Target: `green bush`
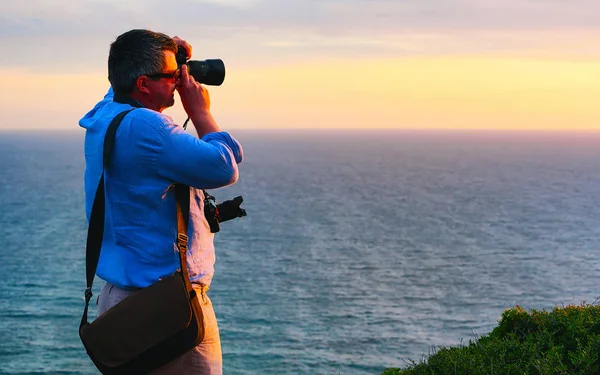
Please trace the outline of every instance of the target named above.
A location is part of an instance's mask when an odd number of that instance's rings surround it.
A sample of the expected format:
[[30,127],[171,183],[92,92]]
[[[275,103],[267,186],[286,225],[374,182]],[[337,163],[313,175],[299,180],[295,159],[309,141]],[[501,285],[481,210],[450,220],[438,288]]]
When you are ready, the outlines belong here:
[[381,375],[479,375],[501,375],[520,375],[524,374],[539,375],[587,375],[600,374],[600,306],[585,304],[579,306],[556,307],[551,312],[534,310],[526,311],[519,306],[507,310],[503,313],[498,326],[490,333],[459,347],[443,347],[428,356],[426,360],[419,363],[411,361],[412,365],[405,369],[388,369]]

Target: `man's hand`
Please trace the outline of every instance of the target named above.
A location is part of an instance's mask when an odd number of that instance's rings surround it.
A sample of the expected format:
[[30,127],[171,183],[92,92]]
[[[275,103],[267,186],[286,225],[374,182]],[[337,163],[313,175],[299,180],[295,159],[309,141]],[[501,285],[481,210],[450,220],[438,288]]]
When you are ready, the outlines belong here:
[[[189,74],[187,65],[183,64],[181,67],[181,73],[176,88],[179,94],[185,111],[194,125],[199,137],[211,132],[219,132],[220,130],[210,112],[210,97],[207,89],[193,78]],[[188,60],[192,55],[192,46],[186,41],[177,36],[172,38],[179,47],[185,49]]]
[[220,130],[213,118],[210,112],[210,98],[208,90],[191,76],[189,74],[187,65],[181,65],[181,73],[176,88],[179,94],[185,111],[194,125],[199,136],[201,137],[206,134],[212,132],[219,132]]
[[187,65],[182,65],[181,70],[176,89],[180,95],[183,106],[187,114],[191,117],[194,113],[203,111],[210,112],[210,97],[207,89],[199,83],[189,74]]
[[177,45],[177,46],[182,48],[186,51],[187,59],[190,59],[192,56],[192,46],[186,41],[177,36],[174,36],[172,39],[174,40]]

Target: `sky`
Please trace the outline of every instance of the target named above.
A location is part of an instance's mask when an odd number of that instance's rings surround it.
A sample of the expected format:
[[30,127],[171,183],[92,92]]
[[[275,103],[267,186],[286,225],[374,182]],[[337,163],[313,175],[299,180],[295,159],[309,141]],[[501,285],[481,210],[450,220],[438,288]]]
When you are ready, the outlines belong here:
[[[594,0],[176,0],[51,0],[1,1],[0,10],[0,129],[78,129],[78,121],[108,90],[107,61],[109,46],[119,34],[134,28],[145,28],[184,38],[193,46],[193,59],[223,58],[227,71],[224,85],[210,88],[212,113],[222,129],[307,129],[330,128],[405,129],[450,129],[600,131],[600,1]],[[186,118],[179,102],[166,112],[179,124]]]

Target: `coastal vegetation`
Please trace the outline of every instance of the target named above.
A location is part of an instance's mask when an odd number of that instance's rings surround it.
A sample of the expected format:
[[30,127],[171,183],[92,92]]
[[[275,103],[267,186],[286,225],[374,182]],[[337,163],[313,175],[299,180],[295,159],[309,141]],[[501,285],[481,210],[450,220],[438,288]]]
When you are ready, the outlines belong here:
[[421,362],[409,361],[410,365],[405,369],[389,368],[381,375],[496,375],[530,375],[585,375],[600,374],[599,362],[600,346],[600,305],[582,303],[578,306],[572,305],[554,308],[550,311],[525,310],[519,306],[504,311],[497,327],[488,334],[472,340],[467,344],[456,347],[444,347],[436,349]]

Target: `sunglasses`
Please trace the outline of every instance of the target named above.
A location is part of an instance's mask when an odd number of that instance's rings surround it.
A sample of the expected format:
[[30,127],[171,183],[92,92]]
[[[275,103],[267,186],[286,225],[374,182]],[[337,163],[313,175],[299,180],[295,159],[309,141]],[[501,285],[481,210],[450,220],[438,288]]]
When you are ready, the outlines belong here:
[[154,79],[158,79],[162,78],[169,79],[173,82],[175,82],[179,76],[180,74],[180,70],[179,68],[174,71],[170,72],[158,73],[145,75],[149,78]]

